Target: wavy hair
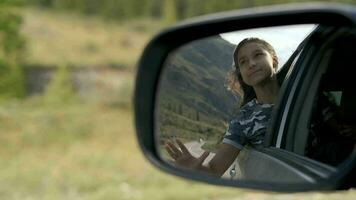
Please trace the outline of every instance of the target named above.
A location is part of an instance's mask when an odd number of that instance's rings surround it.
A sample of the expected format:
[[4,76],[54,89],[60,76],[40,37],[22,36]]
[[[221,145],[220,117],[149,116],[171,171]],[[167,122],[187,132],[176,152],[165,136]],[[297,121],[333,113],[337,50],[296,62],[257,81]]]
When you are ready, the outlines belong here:
[[227,78],[227,82],[228,90],[232,91],[235,95],[236,94],[243,97],[242,102],[240,100],[240,107],[241,107],[253,99],[256,98],[256,94],[252,86],[247,85],[243,80],[241,74],[238,64],[237,60],[239,51],[242,47],[248,43],[252,43],[250,42],[261,44],[264,49],[271,54],[272,57],[274,61],[274,68],[278,66],[278,58],[276,53],[273,47],[269,43],[264,40],[259,38],[252,37],[250,38],[246,38],[239,43],[236,47],[233,54],[233,69],[228,72]]

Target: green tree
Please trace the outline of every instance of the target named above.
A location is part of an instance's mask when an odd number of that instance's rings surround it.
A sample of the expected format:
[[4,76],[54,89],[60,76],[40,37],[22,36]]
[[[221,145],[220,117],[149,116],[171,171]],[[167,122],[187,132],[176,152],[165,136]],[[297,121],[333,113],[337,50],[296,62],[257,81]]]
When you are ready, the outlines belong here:
[[0,101],[4,101],[15,98],[21,98],[25,97],[25,78],[23,70],[20,66],[15,63],[11,63],[0,60]]
[[183,111],[182,106],[180,103],[178,106],[178,113],[179,115],[183,115]]
[[20,64],[23,60],[25,45],[25,41],[20,34],[20,29],[22,22],[21,16],[14,11],[14,4],[16,7],[16,1],[12,2],[2,0],[4,1],[0,1],[0,97],[1,101],[14,98],[21,98],[25,96],[25,82],[24,73],[23,69]]

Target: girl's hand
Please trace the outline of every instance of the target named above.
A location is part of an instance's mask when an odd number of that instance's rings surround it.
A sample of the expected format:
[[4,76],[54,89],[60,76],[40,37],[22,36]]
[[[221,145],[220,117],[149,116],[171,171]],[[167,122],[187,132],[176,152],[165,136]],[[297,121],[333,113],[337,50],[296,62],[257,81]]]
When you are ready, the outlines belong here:
[[198,158],[194,157],[189,151],[183,143],[178,139],[176,139],[176,142],[179,147],[178,149],[171,140],[167,141],[165,148],[169,154],[174,160],[178,165],[191,169],[200,169],[202,166],[202,164],[209,154],[210,153],[206,151]]

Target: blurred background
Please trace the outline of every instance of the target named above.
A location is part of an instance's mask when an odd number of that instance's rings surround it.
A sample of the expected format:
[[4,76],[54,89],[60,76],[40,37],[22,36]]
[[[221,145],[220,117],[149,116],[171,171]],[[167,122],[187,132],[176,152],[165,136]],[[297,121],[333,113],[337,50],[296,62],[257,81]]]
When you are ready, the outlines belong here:
[[[164,28],[187,18],[215,12],[263,5],[303,1],[258,0],[78,0],[0,0],[0,184],[0,199],[307,199],[356,199],[356,190],[328,193],[278,194],[214,186],[185,180],[164,174],[150,166],[140,152],[135,139],[132,110],[133,81],[137,61],[143,48],[150,38]],[[336,1],[356,4],[355,0]]]

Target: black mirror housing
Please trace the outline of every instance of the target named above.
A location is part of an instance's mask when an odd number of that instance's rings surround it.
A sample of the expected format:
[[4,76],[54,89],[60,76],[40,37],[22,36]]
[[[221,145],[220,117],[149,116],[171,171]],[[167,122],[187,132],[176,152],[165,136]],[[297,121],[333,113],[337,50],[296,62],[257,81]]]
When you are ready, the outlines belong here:
[[312,183],[290,184],[272,184],[260,182],[248,181],[235,181],[213,178],[203,173],[194,172],[190,172],[177,168],[173,167],[161,159],[157,151],[157,142],[155,136],[155,125],[154,120],[155,116],[156,94],[160,75],[165,61],[170,53],[179,47],[191,41],[226,32],[263,27],[269,27],[285,25],[308,24],[317,24],[330,27],[354,27],[356,24],[356,8],[348,5],[334,4],[293,4],[291,5],[266,7],[242,10],[211,15],[198,18],[177,25],[162,32],[152,39],[145,49],[139,61],[136,79],[134,99],[135,124],[137,133],[137,137],[142,151],[147,159],[154,165],[164,171],[172,174],[194,180],[201,181],[213,184],[273,191],[286,192],[291,192],[317,190],[327,190],[342,189],[347,184],[356,179],[351,178],[345,179],[354,169],[356,161],[354,151],[352,158],[342,165],[344,170],[333,178]]

